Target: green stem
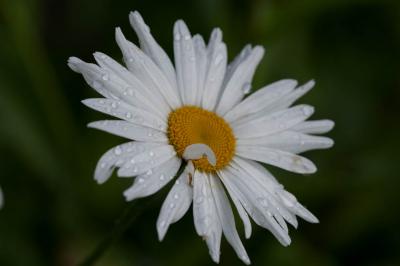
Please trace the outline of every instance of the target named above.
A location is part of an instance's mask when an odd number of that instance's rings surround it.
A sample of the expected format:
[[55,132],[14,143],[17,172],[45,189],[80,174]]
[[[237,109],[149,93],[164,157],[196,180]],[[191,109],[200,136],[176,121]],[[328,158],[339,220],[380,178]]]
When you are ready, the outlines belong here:
[[[154,197],[153,199],[139,205],[137,204],[131,204],[125,209],[120,217],[116,221],[114,226],[107,236],[100,242],[97,246],[82,262],[77,265],[81,266],[91,266],[95,264],[115,242],[119,240],[122,235],[128,230],[133,222],[140,216],[144,209],[151,205],[159,197]],[[184,169],[186,165],[185,163],[182,163],[174,179],[180,176]]]

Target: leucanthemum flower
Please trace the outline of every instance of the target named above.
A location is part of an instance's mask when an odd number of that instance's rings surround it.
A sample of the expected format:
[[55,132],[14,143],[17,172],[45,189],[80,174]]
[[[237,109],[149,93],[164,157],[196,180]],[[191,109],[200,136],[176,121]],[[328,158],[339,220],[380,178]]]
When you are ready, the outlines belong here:
[[329,148],[334,144],[331,139],[314,135],[325,133],[332,129],[334,123],[329,120],[306,121],[314,112],[313,106],[305,105],[290,106],[314,86],[314,80],[296,88],[298,82],[288,79],[279,81],[264,87],[245,98],[251,87],[252,77],[264,53],[263,47],[247,45],[231,63],[227,64],[227,49],[220,29],[214,29],[207,45],[200,34],[192,36],[184,22],[180,19],[175,23],[173,31],[175,66],[155,40],[138,12],[132,12],[128,18],[139,38],[140,48],[127,40],[119,28],[116,29],[116,40],[122,52],[126,68],[103,53],[93,53],[97,65],[84,62],[72,56],[67,63],[74,71],[81,73],[89,85],[104,97],[82,101],[89,107],[119,119],[93,122],[88,126],[133,140],[108,150],[100,159],[95,171],[95,178],[98,183],[104,183],[116,168],[119,177],[135,177],[133,185],[125,191],[124,195],[128,201],[151,195],[172,181],[182,163],[187,165],[177,178],[163,204],[157,222],[158,239],[163,239],[170,225],[180,220],[192,205],[195,230],[206,242],[213,261],[219,262],[221,237],[222,233],[244,263],[251,263],[236,229],[234,216],[227,192],[244,225],[245,238],[249,238],[252,230],[250,216],[257,225],[268,229],[284,247],[290,244],[287,223],[297,228],[297,216],[315,224],[319,220],[295,199],[259,162],[297,173],[308,174],[316,172],[316,167],[310,160],[298,155],[308,150]]

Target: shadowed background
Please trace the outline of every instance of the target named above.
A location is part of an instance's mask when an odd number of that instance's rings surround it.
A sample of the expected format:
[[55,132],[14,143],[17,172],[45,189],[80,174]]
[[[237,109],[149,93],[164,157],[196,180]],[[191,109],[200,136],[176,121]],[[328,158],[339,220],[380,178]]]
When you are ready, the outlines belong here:
[[[314,77],[318,85],[299,101],[316,107],[315,119],[330,118],[337,124],[329,135],[337,142],[331,150],[306,152],[306,156],[314,161],[320,170],[315,175],[303,176],[268,167],[285,186],[321,220],[315,225],[300,221],[298,230],[291,228],[292,245],[284,249],[268,231],[254,225],[252,239],[243,241],[254,265],[400,265],[399,201],[400,95],[400,1],[327,0],[279,1],[244,0],[228,1],[199,0],[195,1],[75,0],[0,0],[0,183],[5,195],[5,206],[0,212],[0,265],[74,265],[89,253],[110,230],[116,219],[130,203],[125,202],[121,192],[131,184],[131,179],[121,179],[114,176],[101,187],[93,180],[93,171],[99,157],[112,146],[125,141],[121,138],[85,127],[88,122],[107,117],[83,106],[80,100],[98,95],[80,77],[66,66],[67,57],[74,55],[93,63],[92,53],[100,50],[121,61],[122,56],[114,40],[114,28],[119,25],[128,38],[136,42],[136,37],[129,24],[128,15],[131,10],[139,10],[159,43],[172,56],[172,29],[174,21],[182,17],[187,23],[192,33],[199,33],[207,38],[213,27],[222,28],[231,60],[246,43],[264,45],[266,54],[256,73],[253,85],[254,90],[282,78],[294,78],[303,83]],[[136,205],[150,204],[119,241],[111,247],[97,265],[213,265],[205,244],[195,233],[191,211],[180,221],[172,226],[163,242],[158,243],[155,224],[161,204],[170,186],[156,195],[136,201]],[[229,245],[223,239],[221,265],[242,265]],[[243,237],[243,225],[237,219],[237,227]]]

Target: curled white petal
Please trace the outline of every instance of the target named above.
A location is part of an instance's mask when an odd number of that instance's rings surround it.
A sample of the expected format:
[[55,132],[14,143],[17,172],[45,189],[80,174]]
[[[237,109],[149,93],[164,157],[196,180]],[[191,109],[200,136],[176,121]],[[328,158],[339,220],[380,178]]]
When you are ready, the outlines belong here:
[[204,156],[206,156],[209,163],[213,166],[215,166],[217,161],[214,153],[210,147],[208,145],[200,143],[198,143],[187,146],[183,154],[183,158],[187,160],[191,160],[200,159]]

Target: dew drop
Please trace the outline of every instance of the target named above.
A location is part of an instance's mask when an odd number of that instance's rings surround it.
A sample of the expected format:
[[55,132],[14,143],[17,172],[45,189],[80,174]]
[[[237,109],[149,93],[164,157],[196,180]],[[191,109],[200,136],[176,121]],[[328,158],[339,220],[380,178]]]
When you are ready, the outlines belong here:
[[304,115],[308,116],[312,114],[312,109],[308,107],[304,107],[302,108]]
[[178,33],[176,33],[174,37],[176,41],[179,41],[181,39],[181,35]]
[[139,178],[138,181],[139,183],[143,183],[145,180],[143,178]]
[[169,205],[170,209],[172,209],[176,206],[174,205],[176,204],[172,203]]
[[164,220],[160,222],[160,226],[163,227],[165,227],[166,222]]
[[188,41],[189,39],[190,41],[190,35],[185,35],[184,38],[184,40]]
[[112,105],[111,103],[112,108],[115,108],[113,109],[117,108],[117,103],[116,102],[112,102]]
[[101,77],[103,78],[101,79],[105,81],[109,80],[109,76],[108,73],[104,72],[106,73],[103,73]]
[[146,175],[151,175],[153,172],[150,168],[146,173]]
[[106,163],[101,163],[100,167],[103,168],[107,167],[106,166]]
[[215,59],[215,65],[219,65],[221,62],[223,58],[224,57],[220,54],[219,53]]
[[135,166],[133,169],[134,174],[135,173],[138,172],[138,167]]
[[132,113],[128,112],[126,114],[126,118],[129,119],[130,119],[132,115],[130,114]]
[[115,147],[114,151],[115,155],[120,155],[122,152],[121,148],[119,147],[121,146],[116,146],[118,147]]
[[133,158],[129,161],[133,164],[137,163],[136,162],[134,158]]
[[252,87],[250,83],[247,82],[243,85],[242,90],[244,94],[248,94],[250,91]]
[[135,60],[131,57],[129,57],[128,60],[128,62],[133,62]]
[[165,178],[165,177],[162,173],[162,176],[161,174],[159,178],[162,182]]
[[174,194],[174,199],[178,199],[179,197],[179,195],[178,194]]
[[200,196],[196,198],[195,202],[198,204],[202,203],[203,199],[204,198]]
[[177,185],[181,184],[180,183],[180,180],[176,180],[175,183]]
[[153,157],[155,155],[153,151],[150,151],[149,154],[150,157]]

